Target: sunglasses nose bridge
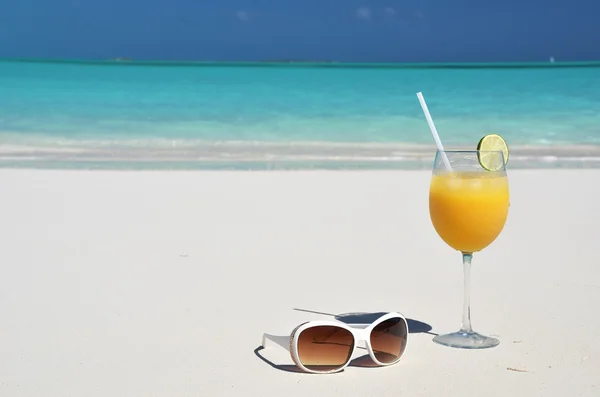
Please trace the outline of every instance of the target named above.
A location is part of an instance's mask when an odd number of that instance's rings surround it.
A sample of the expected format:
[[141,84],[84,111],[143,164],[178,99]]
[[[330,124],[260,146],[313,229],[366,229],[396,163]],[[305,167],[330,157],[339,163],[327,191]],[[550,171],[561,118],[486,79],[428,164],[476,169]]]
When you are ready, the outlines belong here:
[[367,345],[367,341],[363,340],[361,340],[356,343],[356,347],[359,349],[363,349],[367,350],[368,349]]
[[355,329],[355,336],[357,345],[365,348],[368,343],[369,337],[370,332],[366,329]]

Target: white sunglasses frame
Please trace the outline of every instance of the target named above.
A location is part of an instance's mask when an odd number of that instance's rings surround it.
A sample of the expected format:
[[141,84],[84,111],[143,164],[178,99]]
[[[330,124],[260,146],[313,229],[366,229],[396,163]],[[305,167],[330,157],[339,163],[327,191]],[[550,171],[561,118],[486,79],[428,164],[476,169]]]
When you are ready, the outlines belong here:
[[[267,341],[270,341],[288,350],[294,363],[302,370],[309,373],[318,374],[329,374],[339,372],[343,370],[349,365],[356,350],[360,344],[364,344],[372,360],[380,366],[389,366],[397,363],[404,355],[408,346],[409,333],[408,324],[405,317],[401,313],[395,312],[389,312],[384,314],[371,323],[349,324],[340,321],[326,320],[318,320],[306,322],[301,324],[294,329],[289,336],[283,335],[275,335],[264,333],[262,339],[262,347],[266,349]],[[299,359],[298,350],[298,342],[299,336],[304,330],[319,326],[335,326],[347,330],[352,333],[354,340],[353,348],[346,363],[342,366],[333,370],[327,371],[314,371],[304,366]],[[398,358],[392,362],[388,363],[381,362],[377,359],[371,346],[370,337],[371,332],[378,324],[393,318],[401,318],[406,328],[406,340],[404,349]]]

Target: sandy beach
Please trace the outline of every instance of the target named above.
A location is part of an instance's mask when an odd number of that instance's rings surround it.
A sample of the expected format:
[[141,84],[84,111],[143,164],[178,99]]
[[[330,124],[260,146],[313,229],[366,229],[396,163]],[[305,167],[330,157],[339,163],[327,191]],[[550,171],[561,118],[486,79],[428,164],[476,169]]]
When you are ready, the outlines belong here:
[[[445,245],[432,227],[428,211],[429,171],[295,172],[159,172],[0,170],[0,273],[0,397],[229,396],[600,396],[600,269],[598,259],[600,221],[600,170],[509,170],[511,204],[508,222],[498,240],[473,259],[472,318],[475,330],[501,339],[499,347],[476,351],[447,348],[431,342],[434,334],[455,331],[460,327],[463,287],[461,255]],[[259,349],[262,333],[287,334],[302,321],[332,317],[293,309],[329,313],[401,311],[412,323],[407,351],[399,364],[384,368],[361,368],[362,359],[336,375],[311,375],[294,372],[289,354],[279,347]]]

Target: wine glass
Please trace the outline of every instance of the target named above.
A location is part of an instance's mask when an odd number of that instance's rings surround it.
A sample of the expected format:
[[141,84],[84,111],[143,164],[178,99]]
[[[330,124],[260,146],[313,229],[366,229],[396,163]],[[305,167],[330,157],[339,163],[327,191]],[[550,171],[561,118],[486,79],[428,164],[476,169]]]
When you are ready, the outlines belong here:
[[[464,294],[462,327],[456,332],[435,336],[434,342],[451,347],[474,349],[494,347],[500,343],[498,339],[482,335],[472,330],[470,315],[470,284],[471,262],[474,253],[480,251],[492,243],[502,231],[508,215],[509,203],[509,189],[503,151],[441,151],[436,152],[429,194],[429,207],[431,220],[436,231],[445,243],[462,253],[464,274]],[[495,164],[493,170],[486,169],[481,164]]]

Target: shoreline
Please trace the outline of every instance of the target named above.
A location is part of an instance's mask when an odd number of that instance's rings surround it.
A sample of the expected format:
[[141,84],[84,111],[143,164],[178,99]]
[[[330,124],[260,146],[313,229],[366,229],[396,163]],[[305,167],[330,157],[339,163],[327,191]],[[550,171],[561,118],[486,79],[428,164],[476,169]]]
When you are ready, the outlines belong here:
[[[177,140],[157,139],[153,140],[70,141],[44,146],[24,144],[0,144],[0,168],[98,169],[127,170],[146,169],[217,170],[293,170],[316,169],[355,170],[397,170],[430,169],[436,149],[433,144],[365,142],[340,142],[214,141]],[[517,169],[600,168],[600,145],[516,145],[510,147],[509,168]],[[476,150],[465,145],[446,145],[446,150]]]

